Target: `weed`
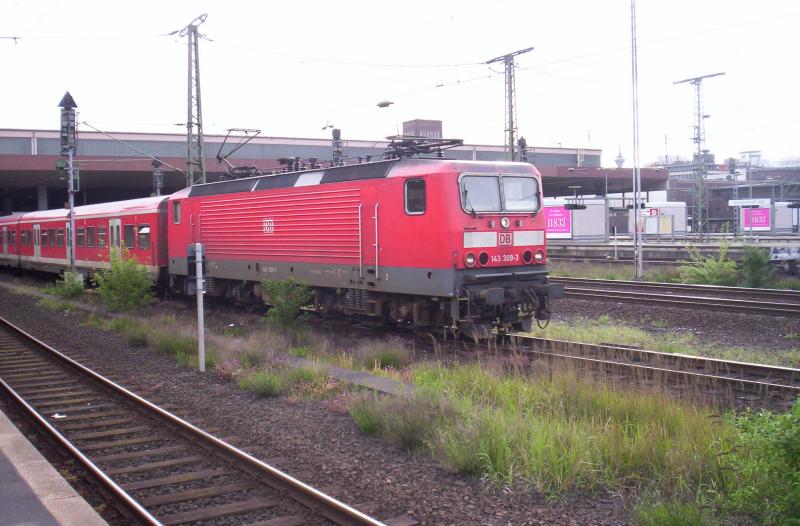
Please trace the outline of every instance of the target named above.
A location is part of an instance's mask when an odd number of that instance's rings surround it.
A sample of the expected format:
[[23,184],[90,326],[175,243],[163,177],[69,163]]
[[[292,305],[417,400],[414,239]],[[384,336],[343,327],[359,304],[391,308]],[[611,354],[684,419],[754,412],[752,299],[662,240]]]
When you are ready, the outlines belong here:
[[682,261],[678,269],[681,281],[685,283],[696,284],[721,285],[736,285],[737,279],[736,262],[727,258],[728,244],[724,239],[720,245],[719,255],[713,256],[703,256],[696,247],[691,245],[687,246],[689,261]]
[[384,416],[381,410],[382,409],[377,397],[371,399],[366,397],[362,397],[354,400],[348,405],[348,411],[356,424],[365,434],[373,436],[378,436],[382,434],[383,430]]
[[275,372],[263,370],[250,372],[239,381],[240,388],[251,391],[260,396],[269,397],[277,396],[284,393],[287,388],[287,384],[285,376]]
[[81,273],[70,270],[66,270],[57,280],[54,286],[46,288],[46,291],[64,298],[76,298],[82,296],[84,292],[84,277]]
[[303,315],[299,315],[300,308],[306,305],[312,299],[313,293],[309,286],[299,284],[290,278],[282,281],[270,280],[262,280],[261,285],[265,300],[271,305],[266,315],[266,321],[279,326],[296,326],[297,322],[303,319]]
[[50,299],[51,298],[41,298],[37,304],[50,310],[63,312],[68,313],[74,312],[77,308],[75,305],[62,301]]
[[401,369],[409,363],[411,358],[409,350],[404,342],[397,338],[391,338],[387,340],[372,340],[358,347],[355,352],[356,359],[367,369]]
[[313,349],[309,346],[300,346],[291,348],[288,352],[289,355],[297,357],[307,358],[313,355],[314,353]]
[[156,349],[171,355],[177,356],[181,353],[187,355],[194,353],[198,345],[196,338],[185,335],[179,332],[173,332],[165,330],[157,330],[152,333],[152,343]]
[[764,287],[771,281],[773,274],[769,251],[762,248],[748,245],[744,247],[744,252],[741,259],[740,271],[744,285],[748,287]]
[[95,276],[94,280],[97,286],[98,295],[105,304],[115,310],[131,310],[147,304],[152,297],[152,282],[147,268],[141,265],[124,250],[120,251],[114,250],[111,255],[111,266],[110,270],[102,272]]
[[633,517],[636,524],[640,526],[702,526],[710,523],[703,511],[697,504],[689,504],[677,502],[641,503],[634,508]]
[[780,289],[795,290],[800,291],[800,279],[790,277],[778,280],[774,280],[771,284],[772,288]]
[[800,402],[795,402],[792,410],[784,415],[765,411],[754,413],[748,412],[732,419],[738,434],[729,452],[723,457],[730,474],[730,491],[720,493],[717,500],[723,510],[747,515],[756,519],[753,523],[768,524],[793,525],[800,524]]

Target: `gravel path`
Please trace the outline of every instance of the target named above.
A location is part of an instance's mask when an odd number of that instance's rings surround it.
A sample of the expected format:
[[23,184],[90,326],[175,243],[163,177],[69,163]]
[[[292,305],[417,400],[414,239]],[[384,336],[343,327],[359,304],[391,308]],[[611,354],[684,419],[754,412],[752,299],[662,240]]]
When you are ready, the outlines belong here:
[[238,446],[262,446],[261,458],[285,457],[279,467],[306,482],[379,518],[408,514],[426,525],[609,525],[628,524],[625,500],[621,496],[572,494],[559,501],[553,501],[536,492],[522,488],[499,488],[453,473],[425,455],[410,456],[384,441],[363,436],[344,410],[342,403],[257,398],[220,376],[210,373],[204,375],[176,364],[173,359],[148,348],[129,346],[125,338],[81,325],[84,314],[54,312],[37,306],[33,298],[4,291],[0,292],[0,314],[55,347],[93,368],[99,369],[132,390],[161,403],[169,402],[184,408],[190,420],[204,419],[204,427],[218,427],[239,438],[234,443]]

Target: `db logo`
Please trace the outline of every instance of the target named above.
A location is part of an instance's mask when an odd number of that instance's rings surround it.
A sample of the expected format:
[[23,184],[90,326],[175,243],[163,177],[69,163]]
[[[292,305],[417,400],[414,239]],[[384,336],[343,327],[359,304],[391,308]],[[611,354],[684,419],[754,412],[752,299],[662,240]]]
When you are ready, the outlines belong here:
[[513,234],[511,233],[503,232],[498,234],[498,244],[501,246],[509,246],[513,244]]
[[274,223],[272,219],[263,219],[263,233],[266,234],[272,234],[274,230]]

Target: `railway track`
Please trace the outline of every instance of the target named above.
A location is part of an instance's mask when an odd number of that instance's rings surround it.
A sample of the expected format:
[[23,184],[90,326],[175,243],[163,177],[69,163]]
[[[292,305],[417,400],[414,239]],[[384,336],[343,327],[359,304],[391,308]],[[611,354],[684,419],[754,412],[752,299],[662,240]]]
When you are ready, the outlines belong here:
[[551,277],[553,282],[565,284],[565,296],[581,299],[637,303],[685,308],[793,317],[800,317],[800,292],[791,290],[757,289],[717,286],[591,279],[581,278]]
[[800,395],[800,369],[730,361],[697,356],[659,352],[605,344],[591,344],[549,339],[515,334],[510,344],[512,348],[534,356],[571,362],[578,366],[613,375],[621,373],[628,377],[632,375],[637,380],[693,390],[694,393],[722,401],[732,396],[739,405],[754,405],[753,402],[763,402],[762,406],[784,408]]
[[381,522],[317,490],[180,418],[90,370],[0,318],[0,390],[15,403],[61,448],[77,461],[129,521],[149,525],[178,525],[182,524],[284,526],[304,524],[379,525],[409,525],[417,523],[405,516]]

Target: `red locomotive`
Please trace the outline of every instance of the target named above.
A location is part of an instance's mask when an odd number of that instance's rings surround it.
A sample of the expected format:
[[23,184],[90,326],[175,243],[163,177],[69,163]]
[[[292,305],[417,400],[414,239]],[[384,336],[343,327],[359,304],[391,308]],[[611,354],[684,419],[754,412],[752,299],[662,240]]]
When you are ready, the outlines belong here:
[[[530,330],[533,318],[549,319],[549,299],[559,296],[562,290],[548,283],[540,175],[531,164],[403,158],[253,177],[192,186],[170,196],[76,207],[77,267],[90,271],[106,267],[111,247],[125,246],[171,290],[190,293],[188,245],[202,242],[207,259],[207,294],[244,301],[261,299],[260,280],[290,278],[313,287],[315,307],[320,311],[362,315],[421,328],[447,327],[467,333],[499,326]],[[60,272],[67,264],[66,210],[59,210],[0,217],[3,240],[0,264]]]

